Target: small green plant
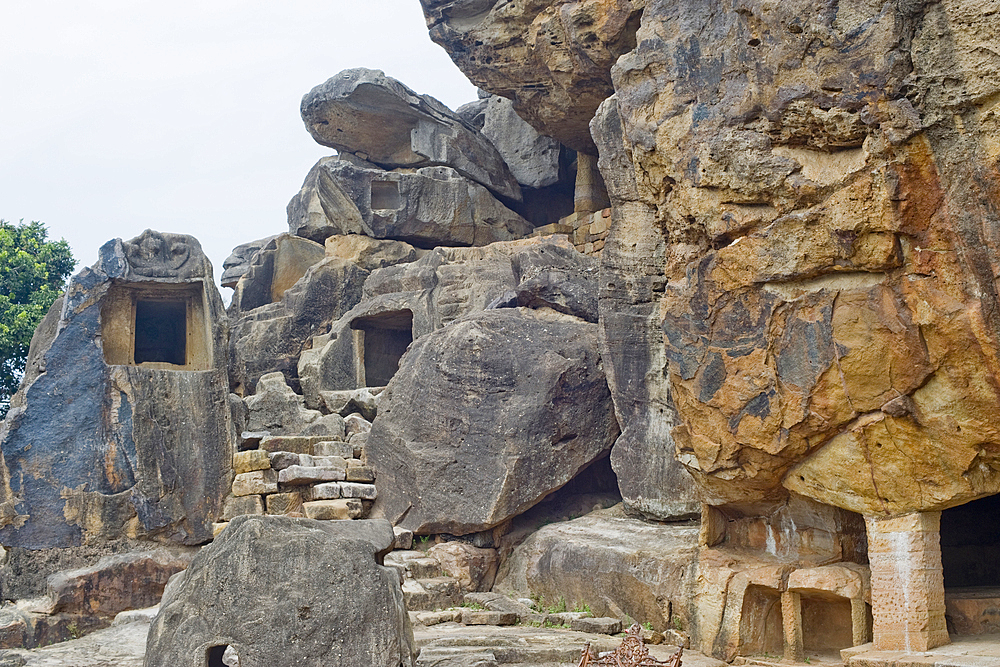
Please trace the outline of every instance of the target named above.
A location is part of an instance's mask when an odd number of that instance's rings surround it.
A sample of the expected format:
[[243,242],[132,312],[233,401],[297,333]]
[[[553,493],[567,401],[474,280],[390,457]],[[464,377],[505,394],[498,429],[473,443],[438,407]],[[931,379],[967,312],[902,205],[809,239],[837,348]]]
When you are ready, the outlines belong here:
[[420,544],[425,544],[430,540],[430,536],[428,535],[420,535],[415,537]]
[[807,664],[811,664],[811,660],[810,657],[806,656],[805,658],[804,656],[804,662]]
[[70,623],[67,627],[67,631],[72,639],[80,639],[81,635],[78,625],[75,623]]
[[548,607],[547,611],[551,614],[567,612],[567,602],[564,597],[560,597],[558,604]]
[[648,631],[652,631],[653,629],[651,622],[647,621],[642,623],[642,627]]
[[681,618],[677,616],[673,616],[673,623],[674,629],[679,632],[683,631],[683,624]]
[[573,611],[579,613],[592,613],[591,609],[587,603],[581,603],[583,604],[578,604],[574,607]]
[[481,604],[474,601],[465,601],[458,606],[465,608],[473,610],[478,610],[482,611],[488,609]]

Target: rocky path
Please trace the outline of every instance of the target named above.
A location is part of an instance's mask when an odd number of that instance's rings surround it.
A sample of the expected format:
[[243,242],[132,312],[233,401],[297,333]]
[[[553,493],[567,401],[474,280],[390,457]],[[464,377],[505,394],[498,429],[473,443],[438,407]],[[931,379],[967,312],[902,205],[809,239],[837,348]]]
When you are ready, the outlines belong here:
[[[619,638],[573,631],[525,626],[496,627],[466,626],[456,623],[443,623],[431,627],[417,626],[414,631],[416,641],[421,650],[417,663],[418,667],[439,667],[459,665],[474,665],[485,667],[500,665],[518,665],[522,667],[569,667],[578,663],[583,645],[589,642],[599,651],[612,650],[621,642]],[[0,667],[142,667],[149,622],[148,617],[117,624],[79,639],[39,649],[0,652]],[[685,667],[722,667],[724,663],[694,652],[686,652],[683,663]],[[650,654],[659,659],[666,659],[674,647],[650,646]]]

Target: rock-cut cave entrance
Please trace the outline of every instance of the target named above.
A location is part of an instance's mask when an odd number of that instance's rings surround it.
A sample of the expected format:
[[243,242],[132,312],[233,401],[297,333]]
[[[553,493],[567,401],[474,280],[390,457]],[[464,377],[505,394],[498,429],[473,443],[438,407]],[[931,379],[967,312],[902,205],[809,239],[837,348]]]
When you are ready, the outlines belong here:
[[212,343],[207,319],[203,285],[199,282],[185,285],[145,283],[115,285],[109,291],[101,304],[101,343],[106,364],[140,366],[165,370],[204,370],[212,367]]
[[359,333],[357,349],[360,356],[359,371],[359,385],[373,387],[385,386],[398,370],[400,359],[413,340],[412,331],[413,313],[409,310],[401,310],[387,312],[355,319],[350,327]]
[[1000,633],[1000,495],[993,495],[943,511],[941,515],[940,540],[945,591],[946,617],[949,633],[964,635]]

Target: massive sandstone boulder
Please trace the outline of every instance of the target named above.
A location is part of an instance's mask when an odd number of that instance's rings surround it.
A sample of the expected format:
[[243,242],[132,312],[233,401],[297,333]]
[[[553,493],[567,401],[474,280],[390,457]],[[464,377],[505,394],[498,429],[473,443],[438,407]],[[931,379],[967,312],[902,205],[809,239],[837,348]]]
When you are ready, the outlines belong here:
[[532,0],[525,2],[497,2],[493,0],[421,0],[431,38],[445,49],[459,68],[474,84],[491,93],[512,99],[517,113],[545,135],[553,137],[572,149],[592,154],[596,152],[587,126],[600,103],[613,92],[610,69],[617,58],[635,47],[635,32],[645,0]]
[[231,453],[235,445],[226,382],[226,319],[209,262],[194,237],[148,231],[131,241],[113,240],[100,247],[98,263],[74,276],[59,306],[58,327],[42,326],[34,344],[34,362],[0,432],[3,462],[0,490],[0,544],[37,549],[102,543],[123,538],[148,538],[185,544],[199,544],[209,540],[231,481]]
[[691,593],[697,577],[696,559],[699,527],[688,523],[658,524],[626,516],[620,504],[611,508],[592,512],[582,517],[541,527],[516,546],[503,563],[494,586],[496,592],[540,599],[551,605],[563,599],[570,610],[588,605],[595,616],[630,617],[641,623],[649,623],[657,632],[679,627],[690,628],[694,619],[690,606]]
[[[491,307],[516,306],[549,307],[596,323],[598,266],[596,259],[579,254],[562,236],[496,243],[480,248],[437,248],[422,255],[417,261],[376,269],[365,282],[361,301],[330,326],[329,332],[312,337],[310,348],[302,351],[297,374],[308,406],[319,406],[321,392],[384,385],[396,370],[396,363],[409,343],[468,314]],[[340,252],[347,252],[345,244],[352,236],[336,242]]]
[[308,174],[300,191],[290,202],[287,209],[289,228],[292,233],[321,242],[331,235],[359,234],[378,239],[395,239],[426,248],[437,246],[478,246],[525,237],[533,231],[533,225],[496,199],[487,189],[446,166],[427,167],[403,171],[385,171],[373,165],[365,166],[337,156],[321,159]]
[[203,549],[184,573],[168,587],[148,635],[144,667],[174,667],[180,665],[220,665],[228,647],[238,656],[240,667],[271,667],[275,665],[328,665],[332,667],[412,667],[415,649],[397,570],[382,565],[383,556],[392,549],[393,531],[386,521],[319,521],[283,517],[245,516],[234,519],[213,544]]
[[515,202],[521,199],[520,188],[500,155],[487,139],[464,123],[461,118],[433,97],[421,95],[380,71],[357,68],[343,71],[307,93],[301,102],[301,115],[308,131],[318,143],[356,156],[385,169],[449,166],[463,176],[482,185],[504,200]]
[[603,254],[602,324],[611,386],[621,413],[634,386],[642,398],[639,419],[622,418],[629,446],[615,451],[616,470],[649,459],[647,442],[667,451],[672,442],[709,503],[752,502],[793,492],[870,516],[940,509],[1000,491],[1000,412],[997,272],[1000,237],[1000,119],[997,110],[1000,76],[989,56],[1000,38],[993,15],[969,0],[922,4],[840,3],[836,8],[796,0],[772,5],[646,3],[636,47],[611,69],[616,92],[594,122],[605,179],[615,200],[613,223]]
[[376,511],[398,525],[418,533],[468,534],[489,529],[529,508],[571,480],[578,472],[606,452],[619,432],[597,349],[597,326],[550,309],[534,310],[520,308],[483,311],[468,316],[415,341],[380,399],[379,412],[365,446],[369,464],[378,471]]

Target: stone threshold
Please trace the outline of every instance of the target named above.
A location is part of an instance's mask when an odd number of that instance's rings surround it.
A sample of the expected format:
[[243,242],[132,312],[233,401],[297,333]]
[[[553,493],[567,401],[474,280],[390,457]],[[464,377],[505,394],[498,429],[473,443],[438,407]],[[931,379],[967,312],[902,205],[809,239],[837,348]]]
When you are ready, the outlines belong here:
[[846,667],[1000,667],[1000,633],[974,636],[954,636],[951,643],[925,652],[891,651],[876,651],[871,643],[843,650],[841,656]]

